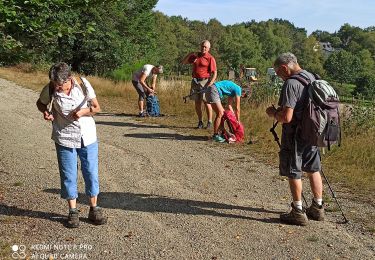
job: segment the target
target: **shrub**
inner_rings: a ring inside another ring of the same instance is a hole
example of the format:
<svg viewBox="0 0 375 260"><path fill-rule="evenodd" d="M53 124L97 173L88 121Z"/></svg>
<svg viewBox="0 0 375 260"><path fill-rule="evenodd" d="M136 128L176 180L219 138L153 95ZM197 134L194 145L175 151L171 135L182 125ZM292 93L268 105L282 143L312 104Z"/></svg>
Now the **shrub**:
<svg viewBox="0 0 375 260"><path fill-rule="evenodd" d="M366 99L375 99L375 76L369 73L366 73L356 79L356 86L354 90L354 94L357 95L361 95Z"/></svg>

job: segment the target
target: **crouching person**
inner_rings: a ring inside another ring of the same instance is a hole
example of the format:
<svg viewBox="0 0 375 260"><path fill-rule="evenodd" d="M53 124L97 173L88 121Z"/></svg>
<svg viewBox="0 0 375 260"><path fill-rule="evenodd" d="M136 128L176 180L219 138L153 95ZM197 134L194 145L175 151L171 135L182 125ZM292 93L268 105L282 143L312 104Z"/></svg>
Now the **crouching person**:
<svg viewBox="0 0 375 260"><path fill-rule="evenodd" d="M287 223L297 225L306 225L308 222L308 218L319 221L324 220L325 214L322 199L322 192L323 188L322 179L320 173L321 168L320 153L318 147L309 145L301 136L298 125L300 121L304 107L306 104L308 92L306 87L296 79L290 78L292 75L299 74L309 80L314 80L314 76L310 73L300 67L295 56L291 53L282 53L276 60L274 64L274 68L278 76L284 80L278 105L278 109L272 106L266 109L267 115L282 123L282 134L279 165L280 175L288 177L293 200L291 204L291 211L280 215L280 220ZM311 188L314 198L310 207L305 211L302 206L302 173L303 171L308 173Z"/></svg>
<svg viewBox="0 0 375 260"><path fill-rule="evenodd" d="M225 142L225 139L219 135L219 129L222 118L225 110L221 102L225 95L228 97L227 109L228 109L235 113L237 120L240 121L240 111L241 87L231 81L226 80L216 82L208 88L208 90L205 94L205 96L207 103L211 104L212 108L216 115L214 122L214 129L213 140L217 142ZM234 105L235 109L232 109Z"/></svg>
<svg viewBox="0 0 375 260"><path fill-rule="evenodd" d="M77 183L77 154L81 162L81 168L85 184L85 192L89 199L90 208L88 218L93 224L100 225L107 223L107 218L104 216L101 208L97 206L97 197L99 193L98 164L98 146L95 123L92 116L101 110L93 89L91 85L85 78L81 84L72 77L70 67L65 63L61 62L54 65L50 68L49 75L50 83L44 87L37 102L38 110L43 113L44 120L52 121L52 139L55 143L60 175L61 189L61 198L66 199L69 207L69 212L66 226L70 228L75 228L79 226L79 213L77 209L76 200L78 196Z"/></svg>

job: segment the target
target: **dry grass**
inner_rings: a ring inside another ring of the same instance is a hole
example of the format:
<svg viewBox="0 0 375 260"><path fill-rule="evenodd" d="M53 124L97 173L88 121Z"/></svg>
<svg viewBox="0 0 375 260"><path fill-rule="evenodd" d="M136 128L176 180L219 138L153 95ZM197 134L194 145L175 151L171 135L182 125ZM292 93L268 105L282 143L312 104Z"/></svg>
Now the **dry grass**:
<svg viewBox="0 0 375 260"><path fill-rule="evenodd" d="M375 130L369 128L368 132L353 136L344 137L342 147L335 149L323 156L323 161L326 175L331 181L342 184L359 194L366 194L369 199L373 198L375 187L375 139ZM208 131L199 131L192 128L197 124L193 101L183 102L182 97L188 94L190 86L190 81L178 79L165 80L161 79L157 87L157 92L161 106L161 113L168 115L160 118L149 118L139 119L164 125L182 132L209 137L212 134ZM272 125L272 120L267 117L264 111L269 104L276 103L276 98L255 105L244 100L241 109L241 118L246 130L246 139L243 145L230 146L230 149L239 149L243 152L257 158L265 163L276 166L278 161L278 147L269 130ZM130 81L117 83L110 80L96 77L87 77L95 89L103 111L115 113L137 114L137 95ZM47 72L34 71L25 65L12 68L0 68L0 76L32 89L39 90L48 82ZM276 130L280 138L281 126L278 126ZM250 140L253 144L248 144Z"/></svg>

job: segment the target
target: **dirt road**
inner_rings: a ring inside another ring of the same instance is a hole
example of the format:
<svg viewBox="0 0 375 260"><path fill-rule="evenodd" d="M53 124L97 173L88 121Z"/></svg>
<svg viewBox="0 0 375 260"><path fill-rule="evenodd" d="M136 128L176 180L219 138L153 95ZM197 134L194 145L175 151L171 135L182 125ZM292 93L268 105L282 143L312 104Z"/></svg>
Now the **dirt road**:
<svg viewBox="0 0 375 260"><path fill-rule="evenodd" d="M200 136L185 135L161 126L148 124L131 117L119 116L103 113L95 117L100 143L100 174L101 186L100 205L105 208L110 222L104 226L94 226L87 222L88 209L82 177L79 178L79 204L81 224L78 229L67 229L62 225L67 212L67 203L59 198L59 177L54 145L50 138L51 124L43 120L35 105L38 94L8 81L0 79L0 237L0 259L21 259L24 255L32 259L375 259L375 245L374 236L362 230L359 223L341 224L340 212L328 212L328 221L322 222L311 221L307 227L299 227L280 224L278 219L279 213L287 210L290 200L287 183L277 176L277 169L260 163L231 149L221 149L229 145L215 144ZM373 216L375 209L368 205L359 205L347 199L345 194L336 192L347 211L355 211Z"/></svg>

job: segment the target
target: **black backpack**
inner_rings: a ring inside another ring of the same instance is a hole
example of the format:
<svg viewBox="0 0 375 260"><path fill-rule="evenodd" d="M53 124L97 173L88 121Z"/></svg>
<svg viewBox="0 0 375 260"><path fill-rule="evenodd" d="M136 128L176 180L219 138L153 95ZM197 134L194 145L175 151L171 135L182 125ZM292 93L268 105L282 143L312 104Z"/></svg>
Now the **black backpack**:
<svg viewBox="0 0 375 260"><path fill-rule="evenodd" d="M327 147L329 151L332 144L336 144L340 147L341 141L340 116L339 113L339 97L331 85L326 81L321 79L318 75L314 74L315 80L312 81L299 74L295 74L289 78L296 79L306 87L308 87L308 95L302 114L302 118L299 122L299 126L301 130L301 138L308 144L320 147Z"/></svg>

